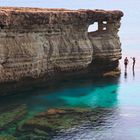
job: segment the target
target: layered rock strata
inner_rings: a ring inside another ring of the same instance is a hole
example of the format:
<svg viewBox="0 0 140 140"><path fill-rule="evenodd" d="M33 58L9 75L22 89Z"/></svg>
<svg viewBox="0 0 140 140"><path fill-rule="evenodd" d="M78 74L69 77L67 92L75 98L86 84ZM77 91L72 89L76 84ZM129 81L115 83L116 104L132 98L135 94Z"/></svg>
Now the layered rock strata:
<svg viewBox="0 0 140 140"><path fill-rule="evenodd" d="M46 78L51 73L61 72L66 71L75 71L83 69L87 69L89 66L94 67L95 62L103 62L106 66L109 64L118 63L118 61L121 57L121 44L117 33L119 29L120 25L120 21L123 14L121 11L88 10L78 10L56 9L49 9L27 8L13 8L1 7L0 10L0 82L18 81L23 78L29 77L36 78L40 77L46 73ZM87 32L90 25L96 23L94 22L98 22L98 30L93 32Z"/></svg>

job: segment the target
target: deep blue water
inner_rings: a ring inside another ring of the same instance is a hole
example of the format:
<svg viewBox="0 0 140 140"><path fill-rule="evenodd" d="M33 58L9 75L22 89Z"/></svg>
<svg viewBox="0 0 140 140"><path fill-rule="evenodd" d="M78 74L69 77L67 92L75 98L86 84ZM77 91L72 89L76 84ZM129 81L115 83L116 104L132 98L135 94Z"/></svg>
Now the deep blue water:
<svg viewBox="0 0 140 140"><path fill-rule="evenodd" d="M87 128L86 131L80 133L80 132L72 136L72 139L77 140L82 139L87 140L95 140L93 139L102 140L140 140L140 73L140 35L140 29L139 25L140 21L140 1L138 0L115 0L101 0L103 1L95 0L75 0L77 1L69 0L60 0L58 3L58 0L0 0L0 6L38 7L59 8L82 9L82 8L93 9L119 9L124 12L124 16L122 19L122 25L119 34L121 39L122 45L123 59L126 55L130 60L129 65L127 71L127 76L124 72L124 67L122 63L123 60L120 60L121 76L117 78L112 78L98 79L91 76L64 79L48 85L38 88L26 92L26 94L18 92L18 96L14 96L0 99L0 109L8 104L10 105L17 104L27 104L28 107L31 114L40 111L46 110L47 108L62 107L83 107L94 108L98 107L110 109L114 111L113 114L115 115L110 115L106 114L107 119L109 122L102 128L101 124L94 131ZM132 64L130 57L135 55L136 59L136 65L134 73L131 66ZM67 137L59 138L66 140L71 138Z"/></svg>

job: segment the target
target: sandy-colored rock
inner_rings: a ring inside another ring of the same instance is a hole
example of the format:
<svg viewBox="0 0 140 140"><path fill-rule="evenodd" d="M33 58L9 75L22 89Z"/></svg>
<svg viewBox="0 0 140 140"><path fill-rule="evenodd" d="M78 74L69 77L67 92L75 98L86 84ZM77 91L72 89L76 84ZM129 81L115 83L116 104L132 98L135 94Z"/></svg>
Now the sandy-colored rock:
<svg viewBox="0 0 140 140"><path fill-rule="evenodd" d="M114 70L107 72L103 74L103 77L119 77L117 76L121 74L120 69L114 69Z"/></svg>
<svg viewBox="0 0 140 140"><path fill-rule="evenodd" d="M17 140L15 137L11 136L0 136L0 140Z"/></svg>
<svg viewBox="0 0 140 140"><path fill-rule="evenodd" d="M49 109L47 113L48 115L52 115L65 113L65 111L60 109ZM41 115L41 114L40 113L40 115Z"/></svg>
<svg viewBox="0 0 140 140"><path fill-rule="evenodd" d="M106 67L108 63L116 62L116 64L121 57L121 51L119 38L117 34L120 26L120 21L123 14L121 11L115 11L93 10L78 10L56 9L49 9L27 8L13 8L1 7L0 10L0 82L17 81L28 77L37 78L42 76L45 74L47 78L52 74L59 72L78 71L82 69L86 69L90 66L94 67L94 63L96 64L97 61L103 61ZM94 22L98 22L98 31L90 33L88 33L88 29L89 25L93 24ZM108 24L102 24L105 20Z"/></svg>

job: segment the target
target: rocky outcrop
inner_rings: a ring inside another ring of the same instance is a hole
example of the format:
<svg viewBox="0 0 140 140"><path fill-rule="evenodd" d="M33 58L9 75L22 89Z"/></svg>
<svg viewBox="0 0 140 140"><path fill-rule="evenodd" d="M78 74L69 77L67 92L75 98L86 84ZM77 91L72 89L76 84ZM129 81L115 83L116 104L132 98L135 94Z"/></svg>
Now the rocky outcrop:
<svg viewBox="0 0 140 140"><path fill-rule="evenodd" d="M56 9L49 9L27 8L7 8L1 7L0 10L0 82L17 81L23 78L29 77L36 78L40 77L45 74L48 78L52 73L61 72L78 71L76 70L86 69L90 66L91 67L97 67L94 65L98 62L102 62L106 66L114 63L118 63L118 61L121 57L121 51L119 38L117 34L120 26L120 20L123 15L124 14L120 11L88 10L78 10ZM88 27L98 21L98 31L88 33Z"/></svg>

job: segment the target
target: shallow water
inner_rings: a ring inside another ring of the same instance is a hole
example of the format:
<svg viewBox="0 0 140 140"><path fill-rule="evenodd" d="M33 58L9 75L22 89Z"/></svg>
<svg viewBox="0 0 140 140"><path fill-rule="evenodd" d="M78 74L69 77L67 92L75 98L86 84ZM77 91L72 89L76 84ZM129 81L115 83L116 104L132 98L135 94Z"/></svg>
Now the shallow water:
<svg viewBox="0 0 140 140"><path fill-rule="evenodd" d="M37 1L29 0L0 0L0 6L18 6L51 7L60 7L76 9L81 8L89 8L96 9L94 8L107 9L119 9L124 10L125 16L122 20L122 25L120 33L121 40L122 44L123 54L123 58L127 55L129 59L132 55L136 57L136 64L135 71L132 71L132 64L131 59L127 70L127 74L125 74L123 65L121 59L120 64L121 72L121 76L117 78L105 78L101 79L90 76L74 78L70 78L56 81L55 83L51 84L43 83L47 85L46 86L35 88L35 89L24 92L19 91L16 96L0 98L0 108L3 108L8 105L21 104L25 104L29 107L29 112L28 116L32 116L34 114L38 112L43 111L49 108L63 107L84 108L94 108L98 111L98 108L104 108L102 122L97 124L97 126L93 126L90 124L83 125L77 130L73 132L67 134L54 137L54 139L59 140L125 140L123 139L132 140L140 140L140 73L140 66L139 62L140 58L139 53L140 55L140 30L139 26L140 20L140 7L139 9L140 1L138 0L126 0L120 1L108 0L109 5L105 0L101 1L96 0L94 1L90 0L86 2L82 0L73 2L72 0L69 1L63 0L59 3L55 0L51 1L43 0L35 0ZM8 129L6 133L11 133Z"/></svg>
<svg viewBox="0 0 140 140"><path fill-rule="evenodd" d="M140 136L140 100L139 102L140 96L139 92L140 90L139 82L140 83L139 67L135 67L135 76L131 69L131 65L128 69L127 77L123 72L125 71L122 68L122 73L120 77L116 78L106 78L98 79L91 76L84 76L86 77L81 76L76 78L70 78L56 81L55 83L48 85L46 82L46 87L42 86L35 90L26 91L26 95L25 92L18 93L18 97L17 95L9 97L4 97L0 99L0 109L8 105L15 105L26 104L29 110L28 117L33 115L38 112L46 110L49 108L90 108L94 109L98 111L99 108L103 108L105 109L102 113L103 118L96 118L100 122L96 126L92 126L92 124L81 125L77 130L56 136L52 139L68 140L69 139L78 140L82 139L87 140L91 139L92 140L96 139L103 140L125 140L123 139L132 140L139 140ZM0 134L11 134L11 129L4 132L0 132Z"/></svg>

